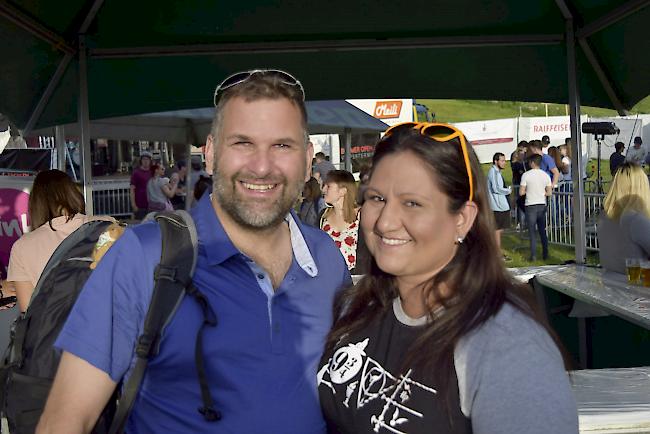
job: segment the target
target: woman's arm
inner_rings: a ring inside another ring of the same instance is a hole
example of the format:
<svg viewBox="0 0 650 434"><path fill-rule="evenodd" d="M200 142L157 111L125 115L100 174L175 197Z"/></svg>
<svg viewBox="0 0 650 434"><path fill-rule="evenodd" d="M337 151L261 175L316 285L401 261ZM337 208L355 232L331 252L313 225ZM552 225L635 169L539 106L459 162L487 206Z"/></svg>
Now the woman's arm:
<svg viewBox="0 0 650 434"><path fill-rule="evenodd" d="M178 181L173 178L172 179L172 180L165 184L161 185L161 189L165 195L169 198L170 198L174 197L177 191L177 183Z"/></svg>
<svg viewBox="0 0 650 434"><path fill-rule="evenodd" d="M13 284L15 291L16 295L19 306L21 312L25 312L29 304L32 295L34 290L34 286L28 281L15 281L9 283Z"/></svg>
<svg viewBox="0 0 650 434"><path fill-rule="evenodd" d="M621 228L627 228L631 240L641 248L644 253L646 258L650 258L650 219L649 219L640 213L636 212L624 212L621 216L619 224Z"/></svg>
<svg viewBox="0 0 650 434"><path fill-rule="evenodd" d="M560 352L547 332L532 320L515 311L513 307L505 306L492 323L487 323L466 341L461 343L454 355L461 402L461 410L471 421L474 434L512 433L539 434L578 434L578 417L576 404Z"/></svg>

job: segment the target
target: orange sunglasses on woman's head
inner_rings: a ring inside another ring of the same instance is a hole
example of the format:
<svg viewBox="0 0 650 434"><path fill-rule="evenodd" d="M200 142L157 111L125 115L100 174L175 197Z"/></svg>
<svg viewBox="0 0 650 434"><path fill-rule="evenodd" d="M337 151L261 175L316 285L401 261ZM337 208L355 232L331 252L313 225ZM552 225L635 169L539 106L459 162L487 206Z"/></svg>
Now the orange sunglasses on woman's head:
<svg viewBox="0 0 650 434"><path fill-rule="evenodd" d="M473 180L466 140L462 132L456 128L448 124L440 123L418 122L403 122L386 129L385 136L387 136L399 129L406 129L411 128L416 130L421 134L430 138L438 142L447 142L455 138L459 139L469 181L469 200L473 200Z"/></svg>

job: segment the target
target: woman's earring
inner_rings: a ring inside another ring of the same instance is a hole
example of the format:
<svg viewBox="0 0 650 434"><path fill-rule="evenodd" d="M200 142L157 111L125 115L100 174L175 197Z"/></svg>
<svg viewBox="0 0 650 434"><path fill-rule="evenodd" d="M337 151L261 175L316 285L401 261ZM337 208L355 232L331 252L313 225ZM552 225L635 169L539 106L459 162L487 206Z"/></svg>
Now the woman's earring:
<svg viewBox="0 0 650 434"><path fill-rule="evenodd" d="M454 244L459 245L463 243L464 239L463 237L458 236L455 241Z"/></svg>

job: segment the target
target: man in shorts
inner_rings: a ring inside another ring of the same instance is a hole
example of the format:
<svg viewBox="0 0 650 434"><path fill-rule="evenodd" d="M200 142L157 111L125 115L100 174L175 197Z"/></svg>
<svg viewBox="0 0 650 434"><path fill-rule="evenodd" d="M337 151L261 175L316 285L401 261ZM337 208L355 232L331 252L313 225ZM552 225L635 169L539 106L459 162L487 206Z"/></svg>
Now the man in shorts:
<svg viewBox="0 0 650 434"><path fill-rule="evenodd" d="M503 230L510 226L510 208L507 196L511 193L511 186L505 187L505 183L501 172L506 166L505 154L498 152L493 155L493 164L488 173L488 199L496 221L496 229L495 236L498 248L501 248L501 237ZM504 259L509 260L504 254Z"/></svg>

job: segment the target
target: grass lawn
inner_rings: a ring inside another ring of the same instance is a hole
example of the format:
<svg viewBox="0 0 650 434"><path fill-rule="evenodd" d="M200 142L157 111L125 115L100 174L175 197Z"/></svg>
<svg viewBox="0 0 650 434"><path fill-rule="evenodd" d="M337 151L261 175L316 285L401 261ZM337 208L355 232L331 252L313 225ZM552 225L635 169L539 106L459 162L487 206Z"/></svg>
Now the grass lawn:
<svg viewBox="0 0 650 434"><path fill-rule="evenodd" d="M504 264L511 268L520 267L561 264L571 260L575 260L575 249L571 247L549 244L549 257L546 261L542 260L541 245L539 238L537 244L537 256L538 260L533 262L527 260L530 255L528 232L517 232L513 228L504 232L502 236L502 252L512 259ZM595 265L599 263L599 258L597 253L593 252L589 252L587 256L587 263Z"/></svg>
<svg viewBox="0 0 650 434"><path fill-rule="evenodd" d="M451 100L428 99L416 99L417 102L428 107L431 112L435 114L436 122L460 122L499 119L516 117L545 116L547 106L549 116L564 116L568 114L568 106L563 104L519 102L501 101ZM581 109L582 113L592 116L618 116L614 110L583 106ZM630 112L631 114L638 113L650 113L650 96L637 104Z"/></svg>
<svg viewBox="0 0 650 434"><path fill-rule="evenodd" d="M575 259L575 249L571 247L549 244L549 257L546 261L542 261L541 244L538 238L537 247L538 250L536 256L538 260L534 262L528 261L530 254L528 232L519 233L514 228L504 232L502 236L502 249L504 254L511 258L511 261L506 262L506 267L524 267L538 265L548 265L561 264L567 261ZM605 182L609 182L611 178L608 161L605 160L601 162L601 174ZM509 163L506 168L501 172L507 185L512 185L512 174ZM600 259L597 252L588 252L586 261L590 264L598 264ZM592 172L591 167L596 167L596 160L592 159L588 165L588 180L595 180L595 168ZM482 164L483 171L486 176L491 164Z"/></svg>

